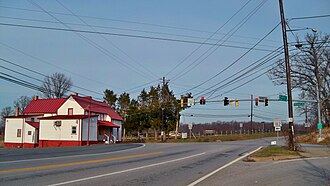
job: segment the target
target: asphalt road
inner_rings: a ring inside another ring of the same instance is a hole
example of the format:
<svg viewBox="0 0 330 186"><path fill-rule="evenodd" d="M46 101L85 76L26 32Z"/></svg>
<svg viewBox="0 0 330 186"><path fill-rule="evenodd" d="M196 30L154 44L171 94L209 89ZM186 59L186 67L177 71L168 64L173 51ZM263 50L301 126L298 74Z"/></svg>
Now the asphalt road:
<svg viewBox="0 0 330 186"><path fill-rule="evenodd" d="M239 166L244 162L238 161L250 152L262 146L266 146L270 144L271 138L263 139L229 142L200 143L154 144L129 144L99 145L87 147L60 148L46 149L0 149L0 185L249 185L255 184L259 180L251 179L253 181L245 182L249 178L244 178L234 172L243 172L247 175L251 174L251 178L255 177L249 169L246 171ZM275 178L268 176L267 180L267 184L278 185ZM276 165L280 167L275 170L269 166L268 168L277 172L281 173L281 165L287 165L287 163ZM314 165L321 166L322 162ZM234 182L227 181L231 179L236 181ZM310 183L307 179L304 183ZM263 173L260 168L259 173ZM270 172L266 174L273 175Z"/></svg>

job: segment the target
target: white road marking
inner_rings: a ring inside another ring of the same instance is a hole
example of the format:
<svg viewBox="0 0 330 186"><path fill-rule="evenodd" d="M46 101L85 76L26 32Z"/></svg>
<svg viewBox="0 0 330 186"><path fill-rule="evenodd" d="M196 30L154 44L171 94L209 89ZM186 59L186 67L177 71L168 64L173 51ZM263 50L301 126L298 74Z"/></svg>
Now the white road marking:
<svg viewBox="0 0 330 186"><path fill-rule="evenodd" d="M49 185L50 186L56 186L68 184L84 181L98 178L107 176L119 174L124 173L141 169L157 166L169 163L171 163L187 159L206 154L205 152L203 153L201 153L185 157L177 159L167 161L153 164L148 165L134 168L124 170L110 173L93 176L79 179L69 181L65 182L58 183Z"/></svg>
<svg viewBox="0 0 330 186"><path fill-rule="evenodd" d="M240 157L232 161L221 167L206 175L197 180L187 186L193 186L201 182L214 174L227 167L242 159L255 152L261 149L262 147L262 146L258 148L248 153L247 153Z"/></svg>
<svg viewBox="0 0 330 186"><path fill-rule="evenodd" d="M142 145L142 146L134 148L121 150L117 151L108 152L100 153L88 154L76 155L64 156L56 157L44 158L28 159L24 160L20 160L10 161L0 162L0 164L11 163L16 163L32 161L37 161L44 160L57 159L68 158L79 157L92 156L103 155L110 154L114 153L127 151L134 150L141 148L143 148L147 145L143 144Z"/></svg>
<svg viewBox="0 0 330 186"><path fill-rule="evenodd" d="M313 158L304 158L298 159L284 160L273 162L273 164L275 164L284 163L297 161L310 160L325 159L330 158L328 157L315 157Z"/></svg>

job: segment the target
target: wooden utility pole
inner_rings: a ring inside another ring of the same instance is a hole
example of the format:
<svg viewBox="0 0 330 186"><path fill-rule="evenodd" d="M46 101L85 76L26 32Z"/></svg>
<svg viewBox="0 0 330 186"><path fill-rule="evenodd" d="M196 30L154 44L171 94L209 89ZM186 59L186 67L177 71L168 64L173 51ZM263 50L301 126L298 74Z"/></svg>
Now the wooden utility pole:
<svg viewBox="0 0 330 186"><path fill-rule="evenodd" d="M290 150L296 150L295 146L294 137L293 117L292 97L291 82L290 68L289 55L287 39L286 30L286 21L284 15L283 3L282 0L279 0L280 13L281 17L282 32L284 48L285 59L286 71L287 88L288 102L288 111L289 119L288 117L289 125L289 137L288 146Z"/></svg>
<svg viewBox="0 0 330 186"><path fill-rule="evenodd" d="M251 95L251 106L250 121L250 129L252 135L253 132L253 95Z"/></svg>

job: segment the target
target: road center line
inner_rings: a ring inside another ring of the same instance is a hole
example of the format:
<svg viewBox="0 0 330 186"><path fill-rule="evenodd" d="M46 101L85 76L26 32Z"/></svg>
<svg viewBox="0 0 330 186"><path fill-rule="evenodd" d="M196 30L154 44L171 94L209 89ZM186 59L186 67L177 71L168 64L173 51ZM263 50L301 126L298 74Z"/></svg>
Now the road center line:
<svg viewBox="0 0 330 186"><path fill-rule="evenodd" d="M95 163L100 163L104 162L111 161L126 159L138 157L150 156L153 155L159 154L162 152L150 152L152 153L136 154L124 156L121 156L109 158L100 159L96 159L84 161L71 162L69 163L55 164L40 166L29 167L23 168L12 169L4 170L0 170L0 173L9 173L18 172L35 170L48 169L52 168L65 167L77 165L81 165Z"/></svg>
<svg viewBox="0 0 330 186"><path fill-rule="evenodd" d="M193 186L201 182L214 174L227 167L235 163L236 162L241 160L253 153L261 149L262 147L262 146L258 148L238 158L232 161L221 167L206 175L197 180L187 186Z"/></svg>
<svg viewBox="0 0 330 186"><path fill-rule="evenodd" d="M147 168L161 165L169 163L171 163L187 159L206 154L205 152L203 153L201 153L185 157L171 160L158 163L148 165L134 168L124 170L100 175L83 178L69 181L65 182L58 183L50 185L48 186L56 186L68 184L84 181L98 178L113 175L128 172L137 170Z"/></svg>
<svg viewBox="0 0 330 186"><path fill-rule="evenodd" d="M69 158L78 157L92 156L103 155L110 154L114 153L127 151L139 149L139 148L143 148L147 145L143 144L142 145L142 146L134 148L126 149L115 151L100 153L88 154L74 155L62 156L56 157L44 158L40 158L30 159L20 160L8 161L0 162L0 164L11 163L17 163L22 162L35 161L55 159Z"/></svg>

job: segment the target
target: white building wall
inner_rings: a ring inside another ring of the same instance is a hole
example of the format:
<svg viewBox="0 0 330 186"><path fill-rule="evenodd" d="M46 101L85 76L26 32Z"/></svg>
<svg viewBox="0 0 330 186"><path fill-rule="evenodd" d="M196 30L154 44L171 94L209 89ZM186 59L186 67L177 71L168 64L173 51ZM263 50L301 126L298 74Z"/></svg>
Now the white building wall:
<svg viewBox="0 0 330 186"><path fill-rule="evenodd" d="M89 137L89 141L97 141L97 117L91 117L90 120ZM83 122L82 129L83 127L82 135L82 139L83 141L87 141L88 137L88 118L85 119L84 118L82 124Z"/></svg>
<svg viewBox="0 0 330 186"><path fill-rule="evenodd" d="M40 129L39 139L42 140L65 140L74 141L79 140L80 133L79 120L80 119L73 119L69 120L61 120L61 126L54 126L54 122L57 120L40 120L40 126L39 131ZM76 134L72 134L72 126L76 126Z"/></svg>
<svg viewBox="0 0 330 186"><path fill-rule="evenodd" d="M84 113L84 108L82 108L71 96L70 98L66 100L62 106L58 109L58 115L68 115L68 108L73 108L73 115L83 115Z"/></svg>
<svg viewBox="0 0 330 186"><path fill-rule="evenodd" d="M110 116L108 115L105 116L105 121L113 122L112 121L112 120Z"/></svg>
<svg viewBox="0 0 330 186"><path fill-rule="evenodd" d="M24 134L23 136L24 140L24 144L25 143L35 144L38 143L35 138L36 135L39 135L37 134L36 133L37 130L33 127L30 125L26 123L24 127L24 132L23 130ZM29 136L29 132L30 130L30 134Z"/></svg>
<svg viewBox="0 0 330 186"><path fill-rule="evenodd" d="M4 142L7 143L23 143L22 139L23 133L23 129L24 119L22 118L8 118L6 119L5 130L5 135ZM21 129L21 137L17 137L17 129Z"/></svg>
<svg viewBox="0 0 330 186"><path fill-rule="evenodd" d="M122 121L116 120L114 120L111 122L119 126L121 128L115 128L113 129L113 133L116 137L118 141L122 141ZM120 130L118 132L119 136L117 136L117 130Z"/></svg>

